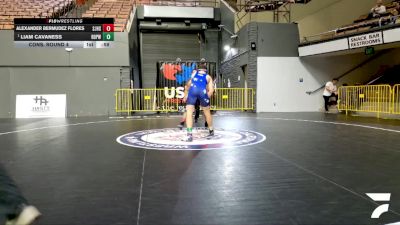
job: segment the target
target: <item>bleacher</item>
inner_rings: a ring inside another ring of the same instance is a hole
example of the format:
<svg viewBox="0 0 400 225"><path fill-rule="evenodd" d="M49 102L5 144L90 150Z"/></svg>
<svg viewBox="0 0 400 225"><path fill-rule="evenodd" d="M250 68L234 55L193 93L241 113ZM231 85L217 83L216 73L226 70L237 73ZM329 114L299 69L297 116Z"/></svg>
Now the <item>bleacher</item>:
<svg viewBox="0 0 400 225"><path fill-rule="evenodd" d="M399 12L395 9L396 3L400 3L400 0L395 0L387 4L384 4L386 8L386 13L377 18L368 19L369 12L360 16L351 24L345 25L338 28L334 30L329 31L319 34L308 37L305 37L303 41L306 42L322 41L335 38L341 36L354 34L367 31L373 28L381 27L392 24L399 24L400 22Z"/></svg>
<svg viewBox="0 0 400 225"><path fill-rule="evenodd" d="M385 25L391 22L393 17L398 15L398 13L396 9L395 8L395 3L398 1L394 1L390 3L385 5L386 9L387 12L380 17L381 18L368 19L368 14L361 15L360 17L351 24L343 26L337 29L337 35L357 33L358 32L367 30L371 28Z"/></svg>
<svg viewBox="0 0 400 225"><path fill-rule="evenodd" d="M62 16L75 5L76 1L74 0L4 0L0 2L0 30L10 30L14 28L13 22L14 18L50 18ZM115 18L115 31L119 32L124 30L135 2L131 0L97 0L81 17L93 18L91 17L100 18Z"/></svg>
<svg viewBox="0 0 400 225"><path fill-rule="evenodd" d="M171 6L182 6L191 7L202 6L215 7L217 4L217 0L148 0L97 0L86 10L83 11L82 16L84 18L114 18L115 30L117 32L121 32L125 30L131 13L135 5L148 5ZM75 6L79 8L79 4L76 4L76 0L2 0L0 3L0 30L10 30L14 28L13 21L14 18L52 18L62 16L65 14Z"/></svg>
<svg viewBox="0 0 400 225"><path fill-rule="evenodd" d="M85 12L82 15L83 18L114 18L115 31L118 32L124 31L129 18L131 12L135 4L135 2L131 0L98 0Z"/></svg>
<svg viewBox="0 0 400 225"><path fill-rule="evenodd" d="M267 11L278 10L278 9L286 4L295 4L293 3L300 4L306 4L312 0L245 0L245 11L248 12L258 12ZM235 9L242 8L240 7L236 6ZM232 1L228 2L232 4ZM234 4L236 4L234 0Z"/></svg>
<svg viewBox="0 0 400 225"><path fill-rule="evenodd" d="M55 17L60 15L67 10L74 4L75 0L2 0L0 3L0 29L14 29L13 20L15 18L38 18Z"/></svg>
<svg viewBox="0 0 400 225"><path fill-rule="evenodd" d="M199 1L187 0L175 0L169 1L161 0L138 0L137 3L139 5L148 5L169 6L188 7L205 6L209 6L214 7L214 6L216 3L216 1L203 1L197 0ZM210 3L209 5L205 4L203 3Z"/></svg>
<svg viewBox="0 0 400 225"><path fill-rule="evenodd" d="M124 30L129 19L130 14L134 6L139 5L145 5L168 6L191 7L203 6L214 7L218 4L216 0L174 0L170 1L162 0L98 0L85 12L82 15L82 17L87 18L97 17L101 18L105 17L110 18L115 18L114 25L115 23L115 31L122 31Z"/></svg>

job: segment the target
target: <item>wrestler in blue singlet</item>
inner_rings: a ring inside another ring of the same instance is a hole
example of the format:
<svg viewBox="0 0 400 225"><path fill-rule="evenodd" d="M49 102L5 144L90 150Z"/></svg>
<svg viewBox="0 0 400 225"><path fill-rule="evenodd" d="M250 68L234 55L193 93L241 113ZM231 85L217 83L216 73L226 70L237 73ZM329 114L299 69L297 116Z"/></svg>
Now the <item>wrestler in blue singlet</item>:
<svg viewBox="0 0 400 225"><path fill-rule="evenodd" d="M209 97L207 93L207 83L208 85L207 79L207 75L208 75L206 70L198 70L194 75L191 80L191 85L188 91L187 105L195 105L197 100L199 100L202 107L207 107L210 105L210 101Z"/></svg>

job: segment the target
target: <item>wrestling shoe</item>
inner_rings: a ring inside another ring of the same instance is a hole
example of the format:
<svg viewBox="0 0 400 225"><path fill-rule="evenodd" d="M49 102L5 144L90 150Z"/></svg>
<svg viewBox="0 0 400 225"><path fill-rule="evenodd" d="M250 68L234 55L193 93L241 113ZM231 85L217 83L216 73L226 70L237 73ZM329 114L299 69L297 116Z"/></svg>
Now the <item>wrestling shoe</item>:
<svg viewBox="0 0 400 225"><path fill-rule="evenodd" d="M193 140L193 135L191 134L187 134L186 138L183 140L186 142L192 142Z"/></svg>
<svg viewBox="0 0 400 225"><path fill-rule="evenodd" d="M180 122L180 124L178 126L179 129L182 130L184 126L184 122Z"/></svg>

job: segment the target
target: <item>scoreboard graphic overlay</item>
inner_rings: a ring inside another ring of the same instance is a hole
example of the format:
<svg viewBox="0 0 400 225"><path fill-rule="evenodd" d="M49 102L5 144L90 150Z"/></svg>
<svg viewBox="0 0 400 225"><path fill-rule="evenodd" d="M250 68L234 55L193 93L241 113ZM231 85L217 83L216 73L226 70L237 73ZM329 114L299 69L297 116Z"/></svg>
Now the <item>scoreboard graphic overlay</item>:
<svg viewBox="0 0 400 225"><path fill-rule="evenodd" d="M57 18L59 19L45 18L40 19L14 18L14 42L16 47L21 48L112 48L114 39L114 18Z"/></svg>

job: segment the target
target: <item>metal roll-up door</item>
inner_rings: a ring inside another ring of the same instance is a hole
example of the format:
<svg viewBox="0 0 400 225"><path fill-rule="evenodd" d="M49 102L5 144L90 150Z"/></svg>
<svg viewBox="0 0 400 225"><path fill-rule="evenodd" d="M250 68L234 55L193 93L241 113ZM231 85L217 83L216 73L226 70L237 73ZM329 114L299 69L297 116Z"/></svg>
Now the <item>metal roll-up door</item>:
<svg viewBox="0 0 400 225"><path fill-rule="evenodd" d="M200 46L197 33L141 33L141 44L142 66L142 84L143 88L153 88L156 86L157 74L157 61L173 61L180 57L183 61L190 60L194 60L198 61L200 58Z"/></svg>

